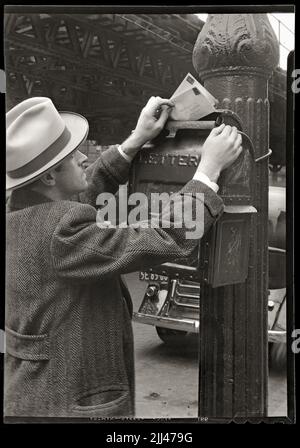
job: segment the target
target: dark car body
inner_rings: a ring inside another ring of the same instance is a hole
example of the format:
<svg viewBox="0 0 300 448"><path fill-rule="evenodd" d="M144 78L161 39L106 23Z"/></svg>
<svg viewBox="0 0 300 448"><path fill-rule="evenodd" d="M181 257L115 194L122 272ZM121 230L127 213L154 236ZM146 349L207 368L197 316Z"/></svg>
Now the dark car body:
<svg viewBox="0 0 300 448"><path fill-rule="evenodd" d="M138 312L134 313L134 320L143 323L155 326L160 337L164 342L173 342L189 333L199 333L199 306L201 298L201 292L199 283L186 280L180 277L172 278L172 263L166 263L166 270L169 275L164 276L149 272L140 272L140 279L149 282L144 298ZM285 241L286 233L285 229L286 215L286 189L282 187L269 186L269 300L268 305L269 343L286 343L286 299L285 276Z"/></svg>

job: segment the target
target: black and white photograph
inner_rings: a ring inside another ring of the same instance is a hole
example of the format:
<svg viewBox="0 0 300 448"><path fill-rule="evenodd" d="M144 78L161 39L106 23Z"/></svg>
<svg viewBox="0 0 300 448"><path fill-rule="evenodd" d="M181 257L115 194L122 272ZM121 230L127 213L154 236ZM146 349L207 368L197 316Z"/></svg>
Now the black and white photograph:
<svg viewBox="0 0 300 448"><path fill-rule="evenodd" d="M295 37L295 5L280 7L214 7L177 7L41 6L4 6L3 28L6 144L5 326L1 332L1 350L4 354L3 423L107 422L142 421L209 423L277 421L294 424L295 408L294 359L297 345L294 315L292 248L293 142L294 55Z"/></svg>

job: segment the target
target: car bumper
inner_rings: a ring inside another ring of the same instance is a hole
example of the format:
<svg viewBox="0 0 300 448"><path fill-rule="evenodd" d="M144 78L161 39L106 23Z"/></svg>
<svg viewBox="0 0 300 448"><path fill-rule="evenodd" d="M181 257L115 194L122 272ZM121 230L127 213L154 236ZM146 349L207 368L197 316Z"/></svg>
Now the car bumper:
<svg viewBox="0 0 300 448"><path fill-rule="evenodd" d="M137 312L133 312L133 320L140 323L171 329L182 331L185 331L193 333L199 333L199 321L191 319L172 318L168 317L150 315ZM286 343L286 331L280 330L268 330L268 341L272 343Z"/></svg>

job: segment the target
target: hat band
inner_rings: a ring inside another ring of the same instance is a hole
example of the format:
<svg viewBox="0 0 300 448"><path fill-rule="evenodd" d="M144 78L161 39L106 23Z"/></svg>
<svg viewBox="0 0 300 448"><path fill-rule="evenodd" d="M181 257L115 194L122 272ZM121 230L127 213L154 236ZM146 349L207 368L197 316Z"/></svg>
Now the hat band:
<svg viewBox="0 0 300 448"><path fill-rule="evenodd" d="M62 151L66 145L70 141L71 133L66 126L61 135L45 150L31 161L25 165L15 170L7 172L8 175L12 178L19 178L27 176L39 170L48 163Z"/></svg>

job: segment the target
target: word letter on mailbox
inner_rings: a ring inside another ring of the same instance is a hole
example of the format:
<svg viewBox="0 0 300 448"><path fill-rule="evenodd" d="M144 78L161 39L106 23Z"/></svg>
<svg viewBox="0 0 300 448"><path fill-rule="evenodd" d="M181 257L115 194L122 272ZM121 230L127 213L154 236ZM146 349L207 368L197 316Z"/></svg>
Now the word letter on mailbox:
<svg viewBox="0 0 300 448"><path fill-rule="evenodd" d="M237 127L242 134L242 141L243 151L234 164L222 172L218 182L220 188L218 194L222 197L225 207L223 214L199 243L199 249L196 258L184 260L175 260L150 269L148 275L149 279L168 277L208 283L213 287L244 282L247 277L248 267L251 219L255 217L256 210L252 204L252 185L254 162L253 148L250 139L242 131L239 119L232 111L219 111L205 120L185 122L175 121L168 121L162 135L145 146L133 163L130 179L130 186L131 192L144 192L150 200L150 193L174 193L180 190L193 176L200 161L201 155L201 149L212 128L224 122Z"/></svg>

